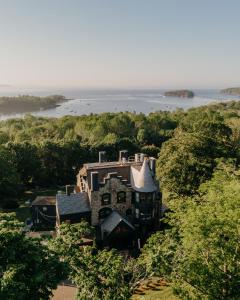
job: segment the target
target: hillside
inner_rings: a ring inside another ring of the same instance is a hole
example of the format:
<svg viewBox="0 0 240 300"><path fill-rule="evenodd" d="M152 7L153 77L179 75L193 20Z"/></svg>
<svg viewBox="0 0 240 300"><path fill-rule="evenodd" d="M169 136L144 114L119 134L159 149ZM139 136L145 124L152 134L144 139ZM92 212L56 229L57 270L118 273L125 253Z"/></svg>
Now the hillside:
<svg viewBox="0 0 240 300"><path fill-rule="evenodd" d="M231 95L235 95L240 96L240 87L234 87L232 88L228 88L221 90L221 93Z"/></svg>
<svg viewBox="0 0 240 300"><path fill-rule="evenodd" d="M32 112L40 110L44 110L56 107L57 106L62 102L66 101L67 100L64 96L60 95L52 95L44 97L41 97L29 95L18 95L20 96L5 97L7 96L0 97L0 114L21 113L28 112Z"/></svg>

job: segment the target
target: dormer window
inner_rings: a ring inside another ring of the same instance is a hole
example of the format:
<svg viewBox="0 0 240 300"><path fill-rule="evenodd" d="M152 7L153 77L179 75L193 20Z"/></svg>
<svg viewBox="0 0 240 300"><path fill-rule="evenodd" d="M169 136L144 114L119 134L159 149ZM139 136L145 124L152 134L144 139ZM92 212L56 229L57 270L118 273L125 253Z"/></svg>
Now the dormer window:
<svg viewBox="0 0 240 300"><path fill-rule="evenodd" d="M111 194L110 193L106 193L102 195L102 205L107 205L111 204Z"/></svg>
<svg viewBox="0 0 240 300"><path fill-rule="evenodd" d="M117 195L117 203L125 203L126 201L126 192L122 191L120 192L118 192Z"/></svg>

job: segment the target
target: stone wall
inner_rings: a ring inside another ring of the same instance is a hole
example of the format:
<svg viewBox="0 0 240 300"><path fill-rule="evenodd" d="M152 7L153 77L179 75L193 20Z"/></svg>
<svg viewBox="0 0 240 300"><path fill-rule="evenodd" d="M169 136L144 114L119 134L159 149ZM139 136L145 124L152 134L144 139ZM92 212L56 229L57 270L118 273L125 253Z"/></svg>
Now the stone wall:
<svg viewBox="0 0 240 300"><path fill-rule="evenodd" d="M89 192L89 196L92 213L92 225L95 226L99 224L99 210L103 208L108 207L116 210L123 214L125 214L127 209L132 208L131 200L132 194L133 189L129 187L122 183L120 179L116 178L110 178L110 179L106 181L105 185L98 190L100 191L93 191ZM102 205L102 195L106 193L110 193L111 195L111 204L109 205ZM126 192L126 202L124 203L117 203L117 193L122 191Z"/></svg>

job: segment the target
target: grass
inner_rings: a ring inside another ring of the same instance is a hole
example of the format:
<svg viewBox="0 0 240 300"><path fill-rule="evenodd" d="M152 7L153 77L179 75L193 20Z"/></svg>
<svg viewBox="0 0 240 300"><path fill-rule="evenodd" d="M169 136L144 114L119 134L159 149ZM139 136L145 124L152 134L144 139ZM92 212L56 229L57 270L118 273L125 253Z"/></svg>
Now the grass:
<svg viewBox="0 0 240 300"><path fill-rule="evenodd" d="M146 290L144 293L144 295L134 295L132 298L132 300L178 300L179 298L173 294L171 287L170 287L163 286L158 289L160 290Z"/></svg>
<svg viewBox="0 0 240 300"><path fill-rule="evenodd" d="M133 295L132 300L162 300L160 299L167 300L178 300L179 298L173 294L172 288L171 287L167 281L163 278L155 277L151 277L141 282L143 283L141 283L135 290L135 294Z"/></svg>

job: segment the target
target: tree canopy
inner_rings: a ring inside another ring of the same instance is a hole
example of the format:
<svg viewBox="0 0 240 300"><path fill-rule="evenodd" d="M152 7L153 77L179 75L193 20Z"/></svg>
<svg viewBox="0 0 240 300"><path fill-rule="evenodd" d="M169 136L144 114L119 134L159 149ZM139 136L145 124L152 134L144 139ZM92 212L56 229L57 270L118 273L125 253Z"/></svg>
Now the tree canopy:
<svg viewBox="0 0 240 300"><path fill-rule="evenodd" d="M148 273L166 277L171 281L176 292L184 299L239 299L240 295L239 282L240 284L240 250L239 245L240 233L240 210L239 206L240 196L240 170L236 168L234 163L229 163L225 164L221 162L215 171L212 179L202 184L199 190L199 194L194 196L180 199L170 204L172 211L169 216L168 222L172 227L165 233L157 233L151 237L146 245L140 258L141 263L145 263Z"/></svg>
<svg viewBox="0 0 240 300"><path fill-rule="evenodd" d="M38 239L26 237L22 229L22 224L18 222L13 214L4 214L0 214L0 299L13 300L38 299L50 299L52 294L52 290L56 288L60 280L64 278L64 270L62 264L59 260L59 257Z"/></svg>

